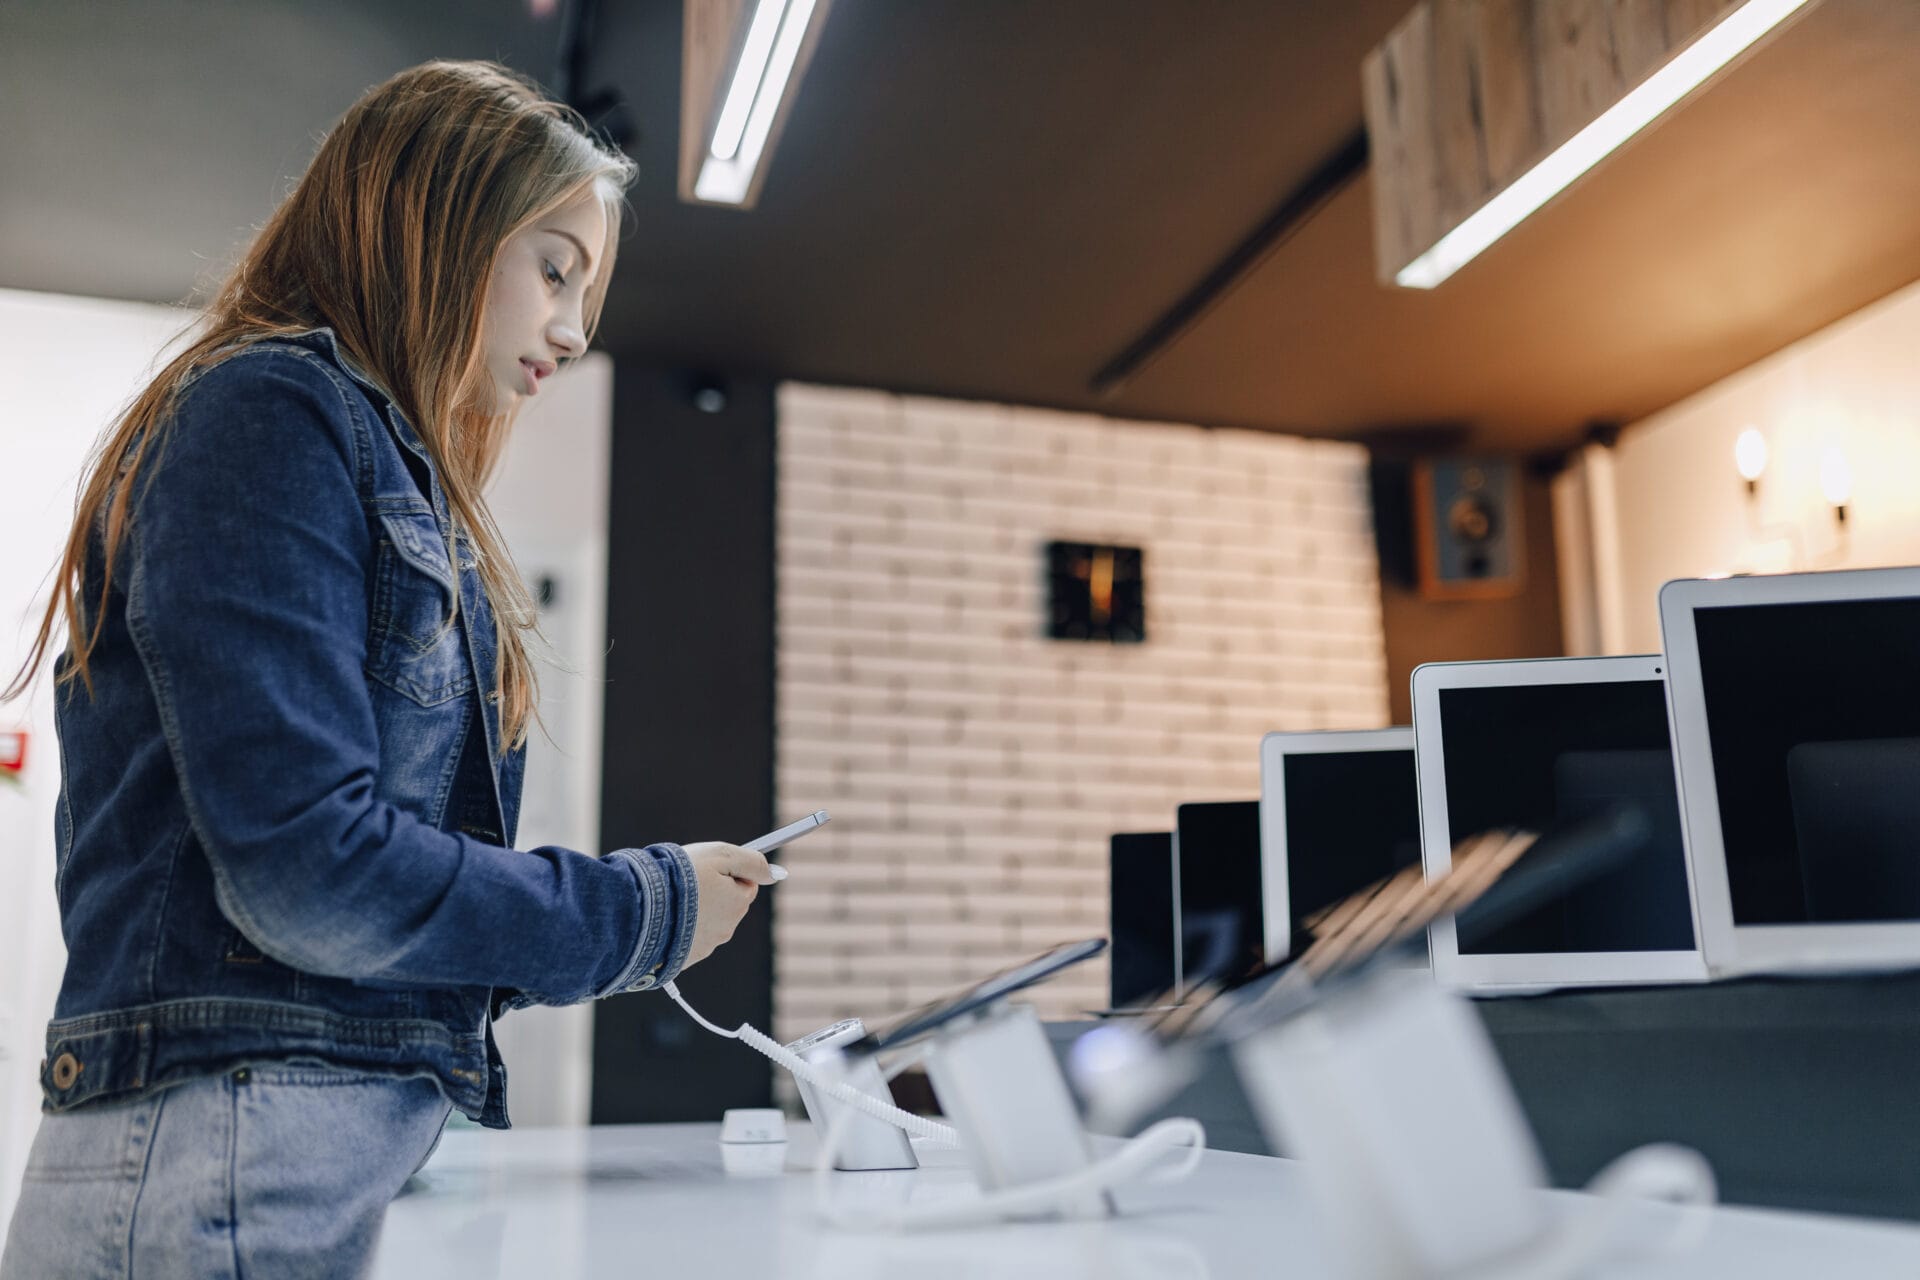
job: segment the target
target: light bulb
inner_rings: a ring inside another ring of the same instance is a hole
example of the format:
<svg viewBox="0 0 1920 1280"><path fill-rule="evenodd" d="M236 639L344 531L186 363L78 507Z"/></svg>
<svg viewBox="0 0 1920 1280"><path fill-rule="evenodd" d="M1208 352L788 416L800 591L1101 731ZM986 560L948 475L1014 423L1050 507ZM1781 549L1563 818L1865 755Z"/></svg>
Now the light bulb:
<svg viewBox="0 0 1920 1280"><path fill-rule="evenodd" d="M1851 499L1851 471L1843 452L1837 447L1828 447L1822 454L1820 469L1820 479L1822 490L1829 504L1837 508L1845 508Z"/></svg>
<svg viewBox="0 0 1920 1280"><path fill-rule="evenodd" d="M1741 477L1750 484L1756 482L1764 472L1768 459L1768 447L1765 437L1758 428L1749 426L1740 433L1736 440L1734 450L1736 465Z"/></svg>

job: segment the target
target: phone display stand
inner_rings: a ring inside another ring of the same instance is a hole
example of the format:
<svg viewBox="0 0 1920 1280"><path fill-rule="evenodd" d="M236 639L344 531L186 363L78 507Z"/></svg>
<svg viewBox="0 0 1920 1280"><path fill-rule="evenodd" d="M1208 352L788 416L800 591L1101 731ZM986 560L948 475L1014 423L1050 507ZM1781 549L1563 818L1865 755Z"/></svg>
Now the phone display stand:
<svg viewBox="0 0 1920 1280"><path fill-rule="evenodd" d="M1242 1040L1234 1050L1237 1071L1269 1140L1299 1159L1330 1244L1353 1280L1399 1280L1465 1272L1532 1245L1547 1227L1537 1189L1545 1185L1545 1169L1533 1137L1481 1023L1463 999L1443 991L1425 975L1387 970L1316 1009Z"/></svg>
<svg viewBox="0 0 1920 1280"><path fill-rule="evenodd" d="M1092 1162L1088 1141L1074 1103L1036 1012L1031 1006L1001 1000L939 1030L926 1063L929 1079L946 1115L960 1135L963 1151L980 1189L989 1193L1080 1172ZM1047 1213L1046 1217L1095 1218L1113 1214L1111 1198L1102 1190L1072 1198Z"/></svg>
<svg viewBox="0 0 1920 1280"><path fill-rule="evenodd" d="M893 1125L861 1113L796 1077L797 1088L815 1132L823 1142L830 1131L837 1134L834 1169L851 1172L918 1169L918 1160L907 1134ZM838 1063L842 1080L860 1092L891 1105L892 1095L875 1057L849 1059L839 1053L841 1047L865 1036L864 1024L857 1017L831 1025L787 1046L790 1051L815 1064Z"/></svg>

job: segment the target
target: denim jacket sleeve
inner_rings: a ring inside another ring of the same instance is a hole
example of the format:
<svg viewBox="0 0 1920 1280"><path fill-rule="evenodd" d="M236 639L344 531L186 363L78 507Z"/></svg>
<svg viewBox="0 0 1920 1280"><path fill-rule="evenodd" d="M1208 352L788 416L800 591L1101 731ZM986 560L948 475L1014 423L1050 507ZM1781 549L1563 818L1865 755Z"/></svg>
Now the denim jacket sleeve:
<svg viewBox="0 0 1920 1280"><path fill-rule="evenodd" d="M663 983L684 964L697 905L691 863L676 844L595 857L559 848L516 851L441 830L376 796L379 742L366 676L370 562L375 549L356 480L365 462L352 407L330 368L292 353L258 352L219 365L186 390L133 500L126 618L152 687L194 832L212 865L220 908L264 954L310 973L407 985L512 987L544 1002L565 1003Z"/></svg>

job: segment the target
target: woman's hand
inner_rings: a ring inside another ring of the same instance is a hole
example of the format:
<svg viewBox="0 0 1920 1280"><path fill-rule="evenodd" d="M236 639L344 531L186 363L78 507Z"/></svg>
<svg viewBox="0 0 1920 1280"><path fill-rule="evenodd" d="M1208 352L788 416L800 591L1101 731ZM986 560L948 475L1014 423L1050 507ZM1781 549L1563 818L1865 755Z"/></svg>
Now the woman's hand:
<svg viewBox="0 0 1920 1280"><path fill-rule="evenodd" d="M723 842L702 842L683 846L694 865L699 905L691 947L685 968L699 962L732 937L735 929L757 897L758 887L776 882L764 854Z"/></svg>

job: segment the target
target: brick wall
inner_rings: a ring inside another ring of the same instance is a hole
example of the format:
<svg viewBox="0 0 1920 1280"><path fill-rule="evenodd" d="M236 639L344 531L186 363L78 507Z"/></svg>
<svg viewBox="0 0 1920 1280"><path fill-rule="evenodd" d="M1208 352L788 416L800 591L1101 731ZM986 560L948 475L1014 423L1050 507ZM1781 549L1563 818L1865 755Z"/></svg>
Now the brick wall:
<svg viewBox="0 0 1920 1280"><path fill-rule="evenodd" d="M787 383L779 393L776 792L782 820L823 806L835 822L787 853L794 877L775 892L776 1032L783 1040L850 1013L877 1020L1061 940L1105 934L1107 836L1114 831L1168 829L1176 803L1258 796L1258 739L1270 729L1379 727L1388 713L1380 607L1362 448L1252 432L1115 421L1092 416ZM1134 646L1046 640L1044 544L1053 538L1144 547L1148 641ZM1036 1002L1050 1016L1105 1004L1105 966L1090 963L1039 990Z"/></svg>

